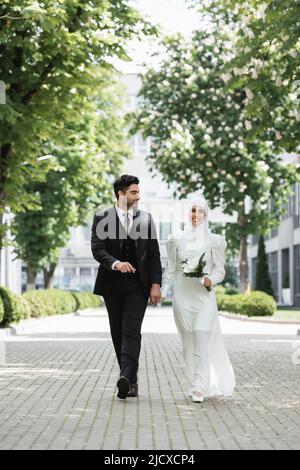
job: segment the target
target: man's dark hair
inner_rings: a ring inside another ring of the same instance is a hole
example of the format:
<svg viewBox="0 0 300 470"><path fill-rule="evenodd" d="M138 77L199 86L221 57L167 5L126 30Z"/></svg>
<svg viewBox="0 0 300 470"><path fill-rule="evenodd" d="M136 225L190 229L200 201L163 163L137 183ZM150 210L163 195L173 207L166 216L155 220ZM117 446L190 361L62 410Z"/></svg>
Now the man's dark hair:
<svg viewBox="0 0 300 470"><path fill-rule="evenodd" d="M125 191L127 190L130 185L135 184L139 184L139 180L136 176L128 175L124 174L126 175L122 175L116 179L113 185L116 198L119 199L118 191L120 190L124 192Z"/></svg>

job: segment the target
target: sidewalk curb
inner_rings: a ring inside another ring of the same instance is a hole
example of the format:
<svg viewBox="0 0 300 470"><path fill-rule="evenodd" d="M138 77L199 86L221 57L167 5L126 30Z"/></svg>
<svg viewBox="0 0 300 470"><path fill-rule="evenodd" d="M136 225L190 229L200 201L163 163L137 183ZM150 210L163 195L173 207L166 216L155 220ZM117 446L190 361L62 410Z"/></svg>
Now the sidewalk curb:
<svg viewBox="0 0 300 470"><path fill-rule="evenodd" d="M73 312L62 314L53 315L42 317L35 318L33 317L26 319L24 319L17 323L13 323L8 327L0 328L0 338L3 338L20 334L23 334L30 331L32 324L37 324L49 319L53 320L64 317L64 318L72 316L77 317L83 312L87 312L90 310L95 310L95 308L89 308L85 309L81 309Z"/></svg>
<svg viewBox="0 0 300 470"><path fill-rule="evenodd" d="M248 317L243 315L235 314L231 314L227 312L219 311L219 315L229 319L245 321L251 322L255 322L271 324L293 324L300 325L300 321L298 320L267 320L259 319L255 317Z"/></svg>

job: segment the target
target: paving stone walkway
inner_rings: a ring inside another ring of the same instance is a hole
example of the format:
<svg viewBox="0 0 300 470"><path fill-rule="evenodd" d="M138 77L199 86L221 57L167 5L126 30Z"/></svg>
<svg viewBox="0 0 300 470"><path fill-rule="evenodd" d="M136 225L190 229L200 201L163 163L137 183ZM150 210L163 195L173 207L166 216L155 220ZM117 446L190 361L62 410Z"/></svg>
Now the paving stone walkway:
<svg viewBox="0 0 300 470"><path fill-rule="evenodd" d="M5 339L6 364L0 365L0 449L166 449L170 450L227 449L300 449L300 393L299 389L300 353L300 337L296 336L297 328L289 325L289 331L280 325L268 335L265 326L249 323L249 335L244 322L221 318L221 326L236 375L237 387L232 399L210 399L202 403L192 403L186 392L184 369L180 342L177 335L170 308L153 309L149 306L143 326L143 336L139 378L140 397L120 401L115 396L118 371L109 333L105 309L83 312L79 315L69 315L38 320L27 320L18 334Z"/></svg>

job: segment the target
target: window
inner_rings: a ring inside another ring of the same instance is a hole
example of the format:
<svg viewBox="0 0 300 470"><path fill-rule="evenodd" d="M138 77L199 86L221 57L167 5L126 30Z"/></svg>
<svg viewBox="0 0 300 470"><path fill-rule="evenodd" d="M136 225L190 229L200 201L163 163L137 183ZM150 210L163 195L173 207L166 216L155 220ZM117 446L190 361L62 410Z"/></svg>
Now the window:
<svg viewBox="0 0 300 470"><path fill-rule="evenodd" d="M251 237L251 245L253 246L258 244L258 240L259 238L258 234L252 234Z"/></svg>
<svg viewBox="0 0 300 470"><path fill-rule="evenodd" d="M276 301L278 301L278 252L272 252L267 255L269 272Z"/></svg>
<svg viewBox="0 0 300 470"><path fill-rule="evenodd" d="M171 232L171 222L160 222L159 227L159 237L161 241L166 241L168 238L168 236Z"/></svg>
<svg viewBox="0 0 300 470"><path fill-rule="evenodd" d="M294 246L294 303L296 306L300 306L300 244Z"/></svg>
<svg viewBox="0 0 300 470"><path fill-rule="evenodd" d="M76 275L76 268L74 267L70 267L68 268L64 268L64 278L63 282L64 284L64 288L66 288L70 287L72 279L74 279Z"/></svg>
<svg viewBox="0 0 300 470"><path fill-rule="evenodd" d="M285 249L283 249L281 253L282 253L282 288L290 288L289 269L290 265L289 254L289 248Z"/></svg>
<svg viewBox="0 0 300 470"><path fill-rule="evenodd" d="M298 183L294 185L293 205L293 214L294 224L294 228L296 228L300 227L300 183L299 185Z"/></svg>
<svg viewBox="0 0 300 470"><path fill-rule="evenodd" d="M80 277L86 277L91 276L91 268L80 268Z"/></svg>

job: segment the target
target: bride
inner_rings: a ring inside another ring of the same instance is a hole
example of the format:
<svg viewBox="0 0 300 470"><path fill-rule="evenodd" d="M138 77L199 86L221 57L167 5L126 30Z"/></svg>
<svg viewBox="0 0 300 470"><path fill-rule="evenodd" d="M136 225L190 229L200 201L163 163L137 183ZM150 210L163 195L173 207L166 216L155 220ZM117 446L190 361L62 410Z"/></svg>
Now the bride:
<svg viewBox="0 0 300 470"><path fill-rule="evenodd" d="M173 300L173 309L175 322L182 341L183 353L189 387L188 392L194 402L203 402L204 398L214 396L232 396L235 386L235 375L226 350L220 327L215 292L213 287L224 279L225 273L224 265L225 261L225 251L227 244L223 236L211 232L208 225L208 206L206 201L200 197L191 204L189 215L188 225L184 230L169 236L166 246L168 257L168 262L163 278L160 301L164 300L170 287L173 286L174 295ZM189 264L197 263L203 252L206 265L203 271L208 274L203 281L195 277L185 277L183 271L183 262L188 260Z"/></svg>

